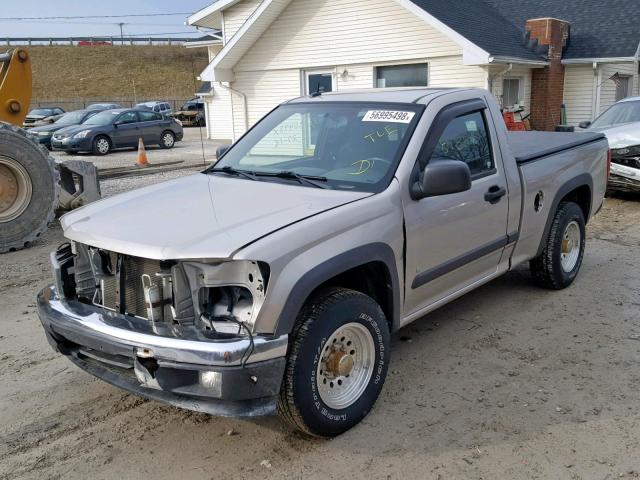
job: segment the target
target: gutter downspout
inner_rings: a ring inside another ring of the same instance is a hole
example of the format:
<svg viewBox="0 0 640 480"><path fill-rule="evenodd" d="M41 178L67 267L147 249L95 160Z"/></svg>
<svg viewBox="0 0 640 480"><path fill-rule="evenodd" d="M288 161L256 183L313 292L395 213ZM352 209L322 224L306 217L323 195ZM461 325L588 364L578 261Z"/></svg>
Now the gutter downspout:
<svg viewBox="0 0 640 480"><path fill-rule="evenodd" d="M246 95L240 91L236 90L229 86L225 85L221 82L217 82L219 86L232 94L235 94L241 97L243 103L244 119L244 128L245 134L248 130L248 104ZM233 137L234 142L236 141L235 128L235 121L232 126L234 138ZM233 111L233 99L231 95L232 107L232 113Z"/></svg>
<svg viewBox="0 0 640 480"><path fill-rule="evenodd" d="M597 62L592 62L593 74L593 81L594 89L592 97L592 109L591 122L598 116L600 108L600 88L601 88L599 67Z"/></svg>

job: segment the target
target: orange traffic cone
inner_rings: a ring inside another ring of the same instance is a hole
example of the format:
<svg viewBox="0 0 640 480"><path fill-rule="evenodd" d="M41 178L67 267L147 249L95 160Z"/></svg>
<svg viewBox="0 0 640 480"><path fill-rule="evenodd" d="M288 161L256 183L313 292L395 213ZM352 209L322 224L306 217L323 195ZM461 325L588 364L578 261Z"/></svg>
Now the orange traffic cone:
<svg viewBox="0 0 640 480"><path fill-rule="evenodd" d="M138 154L136 164L136 166L141 167L146 167L150 165L148 161L145 148L144 143L142 138L139 138L138 150Z"/></svg>

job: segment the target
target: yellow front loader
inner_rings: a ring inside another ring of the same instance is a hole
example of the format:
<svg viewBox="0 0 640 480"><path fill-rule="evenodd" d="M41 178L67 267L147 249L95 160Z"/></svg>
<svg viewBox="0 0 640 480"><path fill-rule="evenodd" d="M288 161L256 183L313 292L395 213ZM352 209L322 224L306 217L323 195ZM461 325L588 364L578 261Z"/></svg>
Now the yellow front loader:
<svg viewBox="0 0 640 480"><path fill-rule="evenodd" d="M0 53L0 253L24 248L39 237L54 219L57 212L73 209L100 198L96 167L89 162L71 160L57 164L47 150L24 130L20 128L28 111L32 92L32 73L29 53L23 49L15 49L5 53Z"/></svg>

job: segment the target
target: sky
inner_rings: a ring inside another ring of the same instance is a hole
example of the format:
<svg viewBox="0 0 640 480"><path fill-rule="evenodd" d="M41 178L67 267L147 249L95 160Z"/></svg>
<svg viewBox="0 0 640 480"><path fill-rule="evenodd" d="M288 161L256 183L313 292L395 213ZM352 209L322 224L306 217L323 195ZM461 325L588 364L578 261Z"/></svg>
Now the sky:
<svg viewBox="0 0 640 480"><path fill-rule="evenodd" d="M183 25L188 15L212 3L214 0L0 0L0 40L9 37L87 36L120 36L119 22L124 22L123 31L124 35L161 34L170 33L172 37L189 36L176 34L175 32L192 32L191 36L201 36L193 28ZM88 16L97 14L102 18L45 20L4 20L14 17ZM143 17L104 18L103 15L126 15L142 13ZM145 16L159 13L182 13L174 16Z"/></svg>

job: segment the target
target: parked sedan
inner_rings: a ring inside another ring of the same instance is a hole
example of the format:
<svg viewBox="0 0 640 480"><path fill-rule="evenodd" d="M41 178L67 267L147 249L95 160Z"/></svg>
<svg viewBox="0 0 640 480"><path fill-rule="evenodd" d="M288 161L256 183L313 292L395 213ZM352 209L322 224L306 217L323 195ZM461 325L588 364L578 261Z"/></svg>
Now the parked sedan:
<svg viewBox="0 0 640 480"><path fill-rule="evenodd" d="M24 127L27 128L33 125L35 122L43 120L45 118L60 114L65 113L64 109L57 107L43 107L31 110L27 115L24 121Z"/></svg>
<svg viewBox="0 0 640 480"><path fill-rule="evenodd" d="M67 127L81 124L90 117L98 113L98 110L79 110L62 114L56 121L50 124L36 127L29 130L30 133L36 137L39 143L51 149L51 139L53 134L57 131Z"/></svg>
<svg viewBox="0 0 640 480"><path fill-rule="evenodd" d="M89 105L85 108L88 110L96 110L100 111L104 110L117 109L123 108L122 105L115 103L94 103Z"/></svg>
<svg viewBox="0 0 640 480"><path fill-rule="evenodd" d="M631 97L621 100L613 105L592 122L582 122L579 126L589 131L604 133L608 139L611 150L612 163L608 186L610 190L626 191L640 193L640 97Z"/></svg>
<svg viewBox="0 0 640 480"><path fill-rule="evenodd" d="M137 146L141 137L146 145L156 144L163 148L172 148L176 142L183 139L183 127L177 120L164 118L161 114L147 110L129 109L104 110L87 119L83 124L64 128L56 132L52 138L51 143L53 150L62 150L68 152L91 152L97 155L105 155L114 149Z"/></svg>

